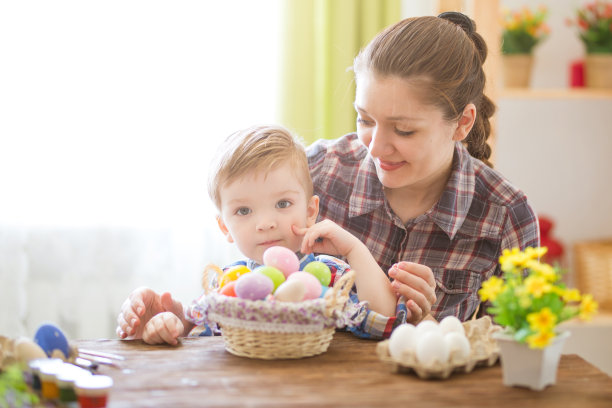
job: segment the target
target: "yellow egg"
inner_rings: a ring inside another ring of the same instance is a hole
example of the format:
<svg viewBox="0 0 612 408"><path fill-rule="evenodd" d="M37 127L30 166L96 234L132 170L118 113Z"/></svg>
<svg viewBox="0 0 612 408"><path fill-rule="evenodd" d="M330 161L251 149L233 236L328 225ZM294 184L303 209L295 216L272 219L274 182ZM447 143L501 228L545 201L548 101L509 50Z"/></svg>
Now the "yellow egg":
<svg viewBox="0 0 612 408"><path fill-rule="evenodd" d="M23 362L28 362L35 359L42 358L47 358L46 354L40 346L33 341L28 338L24 337L20 337L15 341L14 346L14 351L15 357L18 361Z"/></svg>
<svg viewBox="0 0 612 408"><path fill-rule="evenodd" d="M228 269L221 277L219 283L219 288L221 288L231 281L235 281L241 276L252 271L244 265L238 265Z"/></svg>

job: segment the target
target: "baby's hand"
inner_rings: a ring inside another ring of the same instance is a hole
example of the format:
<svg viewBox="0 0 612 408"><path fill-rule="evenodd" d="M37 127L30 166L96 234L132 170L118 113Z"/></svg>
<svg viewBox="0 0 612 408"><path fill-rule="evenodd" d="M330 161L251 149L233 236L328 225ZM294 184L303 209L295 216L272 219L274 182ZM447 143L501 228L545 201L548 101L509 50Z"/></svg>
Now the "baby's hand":
<svg viewBox="0 0 612 408"><path fill-rule="evenodd" d="M323 220L308 228L300 228L294 225L293 232L297 235L304 235L302 243L301 252L305 254L314 252L347 257L354 248L360 243L358 239L340 226L329 220Z"/></svg>
<svg viewBox="0 0 612 408"><path fill-rule="evenodd" d="M180 319L172 312L163 312L152 317L145 326L142 335L142 340L149 344L160 344L167 343L173 345L178 345L178 337L182 336L184 331L184 326Z"/></svg>
<svg viewBox="0 0 612 408"><path fill-rule="evenodd" d="M116 330L118 337L123 338L138 339L143 338L144 327L153 317L162 312L172 312L177 316L181 316L183 312L181 303L172 299L172 296L168 293L159 294L148 288L142 287L133 291L124 302L117 318L117 326Z"/></svg>

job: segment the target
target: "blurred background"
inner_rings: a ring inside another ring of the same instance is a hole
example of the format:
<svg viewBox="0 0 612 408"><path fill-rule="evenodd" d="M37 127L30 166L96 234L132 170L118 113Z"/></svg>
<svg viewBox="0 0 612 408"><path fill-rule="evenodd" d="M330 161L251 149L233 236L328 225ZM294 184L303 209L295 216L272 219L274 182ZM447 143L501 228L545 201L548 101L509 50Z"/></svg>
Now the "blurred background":
<svg viewBox="0 0 612 408"><path fill-rule="evenodd" d="M444 10L461 10L473 17L489 42L488 91L498 105L493 144L496 168L527 193L537 212L553 221L551 233L565 249L560 261L568 270L568 280L576 279L572 249L577 243L612 238L612 159L612 140L606 119L612 116L612 92L570 89L570 66L584 56L584 49L573 28L564 23L583 2L572 0L513 1L349 0L304 2L287 0L250 1L246 0L165 2L112 0L96 3L62 0L0 2L0 243L0 335L31 337L40 323L53 322L64 329L69 338L114 338L116 314L129 292L140 285L170 292L186 304L199 295L201 271L207 263L225 264L241 257L235 248L225 242L215 223L215 211L206 194L207 167L219 141L233 131L257 123L282 123L309 141L322 137L336 137L354 130L352 58L383 27L409 16L435 15ZM501 79L500 16L503 9L525 6L549 8L550 36L537 47L531 81L526 89L505 89Z"/></svg>

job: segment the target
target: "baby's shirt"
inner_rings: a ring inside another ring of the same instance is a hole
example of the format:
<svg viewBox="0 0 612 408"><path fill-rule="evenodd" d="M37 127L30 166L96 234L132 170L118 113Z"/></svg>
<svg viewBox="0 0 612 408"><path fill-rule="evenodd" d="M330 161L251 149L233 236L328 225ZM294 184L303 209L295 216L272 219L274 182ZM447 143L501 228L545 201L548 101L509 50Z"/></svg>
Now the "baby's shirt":
<svg viewBox="0 0 612 408"><path fill-rule="evenodd" d="M380 339L389 337L393 329L398 325L405 322L406 316L406 308L403 301L399 301L396 310L396 315L390 317L382 315L369 309L367 301L359 301L354 285L349 294L349 304L347 308L350 312L350 321L353 323L345 328L360 338ZM207 324L205 317L198 306L207 294L203 294L198 299L194 300L190 306L185 308L185 318L197 326L189 333L190 337L217 335L221 334L219 329L216 325ZM319 255L309 254L300 257L300 271L312 261L319 261L325 263L331 271L330 287L346 273L351 270L349 265L341 259L328 255ZM249 259L235 262L222 268L224 272L233 267L243 265L252 270L261 265Z"/></svg>

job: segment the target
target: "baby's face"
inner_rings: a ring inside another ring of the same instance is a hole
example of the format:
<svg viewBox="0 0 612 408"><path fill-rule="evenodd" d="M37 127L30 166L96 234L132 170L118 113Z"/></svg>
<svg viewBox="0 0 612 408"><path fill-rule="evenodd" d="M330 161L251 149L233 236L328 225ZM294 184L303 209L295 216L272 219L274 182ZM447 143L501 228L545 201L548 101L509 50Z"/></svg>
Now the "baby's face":
<svg viewBox="0 0 612 408"><path fill-rule="evenodd" d="M257 172L238 179L220 189L221 207L219 226L230 242L235 242L243 254L261 264L264 250L272 246L284 246L296 252L301 248L302 237L293 233L292 226L309 227L315 223L318 212L318 201L316 197L307 197L305 190L289 163L280 166L269 172Z"/></svg>

